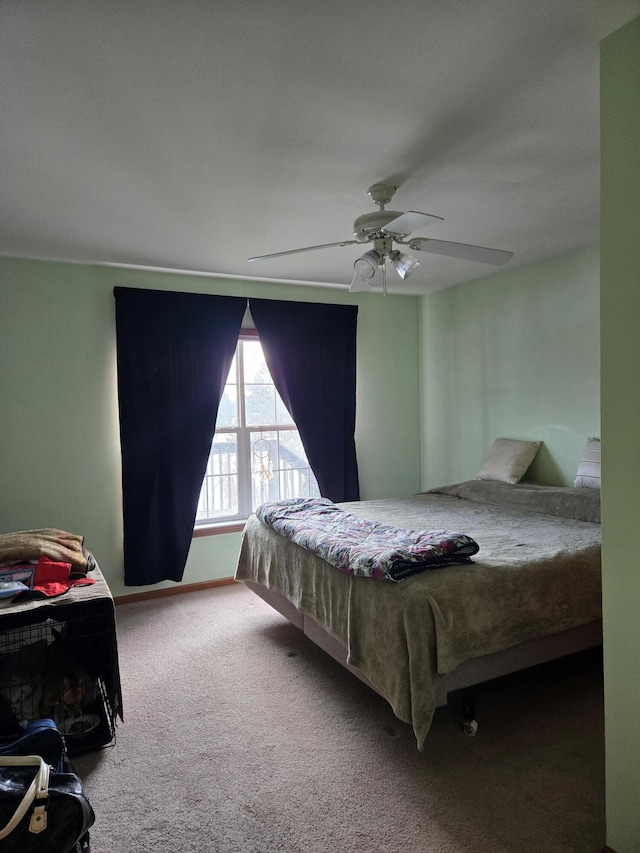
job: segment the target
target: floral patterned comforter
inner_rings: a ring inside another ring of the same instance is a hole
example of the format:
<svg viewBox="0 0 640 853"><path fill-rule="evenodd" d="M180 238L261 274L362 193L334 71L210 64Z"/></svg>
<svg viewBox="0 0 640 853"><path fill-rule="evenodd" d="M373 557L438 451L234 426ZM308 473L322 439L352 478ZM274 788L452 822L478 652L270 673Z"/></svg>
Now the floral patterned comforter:
<svg viewBox="0 0 640 853"><path fill-rule="evenodd" d="M443 530L419 531L404 529L357 517L343 510L328 499L302 498L265 503L258 507L256 514L260 521L298 545L314 553L346 573L398 582L411 575L424 570L468 563L480 548L475 540L465 534Z"/></svg>

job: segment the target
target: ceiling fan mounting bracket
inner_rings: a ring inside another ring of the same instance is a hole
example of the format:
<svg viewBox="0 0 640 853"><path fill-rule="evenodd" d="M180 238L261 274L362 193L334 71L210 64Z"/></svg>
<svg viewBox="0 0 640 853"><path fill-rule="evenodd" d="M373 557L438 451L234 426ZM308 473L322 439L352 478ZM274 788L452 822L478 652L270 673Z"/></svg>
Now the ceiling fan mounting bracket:
<svg viewBox="0 0 640 853"><path fill-rule="evenodd" d="M383 209L384 205L390 202L394 195L396 190L396 187L390 184L384 183L375 183L367 191L374 203L381 205L381 209Z"/></svg>

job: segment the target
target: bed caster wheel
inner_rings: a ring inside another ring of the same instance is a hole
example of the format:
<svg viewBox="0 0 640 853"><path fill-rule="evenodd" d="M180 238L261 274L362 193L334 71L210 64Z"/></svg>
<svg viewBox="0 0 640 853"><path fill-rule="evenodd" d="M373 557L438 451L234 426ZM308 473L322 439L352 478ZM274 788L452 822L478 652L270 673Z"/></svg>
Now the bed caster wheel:
<svg viewBox="0 0 640 853"><path fill-rule="evenodd" d="M461 711L464 734L468 736L475 736L478 729L478 723L476 719L476 693L471 690L463 690L461 693Z"/></svg>
<svg viewBox="0 0 640 853"><path fill-rule="evenodd" d="M464 720L463 725L463 730L466 736L475 736L477 732L478 728L478 722L474 719L469 720Z"/></svg>

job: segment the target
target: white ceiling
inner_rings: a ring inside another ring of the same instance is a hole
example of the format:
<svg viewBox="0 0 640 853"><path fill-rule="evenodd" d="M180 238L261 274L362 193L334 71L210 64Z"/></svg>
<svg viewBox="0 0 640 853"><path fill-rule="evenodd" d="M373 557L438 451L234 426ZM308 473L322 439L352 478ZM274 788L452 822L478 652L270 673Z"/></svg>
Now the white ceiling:
<svg viewBox="0 0 640 853"><path fill-rule="evenodd" d="M389 209L422 211L444 217L444 221L414 235L512 250L510 267L597 242L599 229L599 39L640 14L639 0L262 0L0 0L0 255L128 264L347 287L360 246L337 247L249 265L248 256L352 238L352 221L362 213L376 211L366 190L374 182L389 181L399 187ZM492 273L495 267L422 253L420 269L405 283L390 274L390 287L401 293L423 293Z"/></svg>

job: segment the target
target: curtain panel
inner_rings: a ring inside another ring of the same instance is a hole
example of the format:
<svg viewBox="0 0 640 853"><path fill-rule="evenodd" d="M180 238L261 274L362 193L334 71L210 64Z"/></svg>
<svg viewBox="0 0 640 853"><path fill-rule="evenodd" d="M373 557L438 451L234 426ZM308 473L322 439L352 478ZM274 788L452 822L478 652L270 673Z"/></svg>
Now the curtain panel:
<svg viewBox="0 0 640 853"><path fill-rule="evenodd" d="M146 585L166 580L181 581L191 542L200 490L212 442L219 405L235 349L247 303L245 298L115 287L118 384L123 492L124 566L125 585Z"/></svg>
<svg viewBox="0 0 640 853"><path fill-rule="evenodd" d="M249 298L249 305L267 363L276 387L297 427L311 467L316 477L322 496L335 502L359 500L359 485L355 443L356 385L356 344L357 306L283 301Z"/></svg>

